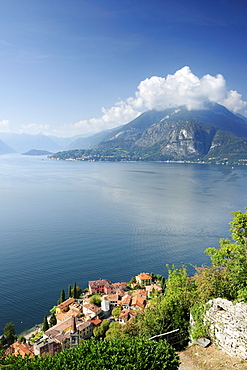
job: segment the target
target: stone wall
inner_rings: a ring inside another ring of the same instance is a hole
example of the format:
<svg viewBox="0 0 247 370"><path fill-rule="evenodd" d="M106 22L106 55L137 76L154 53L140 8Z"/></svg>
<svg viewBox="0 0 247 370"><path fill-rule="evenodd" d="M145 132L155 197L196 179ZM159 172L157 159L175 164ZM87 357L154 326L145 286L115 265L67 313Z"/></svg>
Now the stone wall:
<svg viewBox="0 0 247 370"><path fill-rule="evenodd" d="M209 334L213 342L220 348L231 356L236 356L247 360L247 303L238 303L234 304L226 299L217 298L207 303L208 307L204 319L209 331Z"/></svg>

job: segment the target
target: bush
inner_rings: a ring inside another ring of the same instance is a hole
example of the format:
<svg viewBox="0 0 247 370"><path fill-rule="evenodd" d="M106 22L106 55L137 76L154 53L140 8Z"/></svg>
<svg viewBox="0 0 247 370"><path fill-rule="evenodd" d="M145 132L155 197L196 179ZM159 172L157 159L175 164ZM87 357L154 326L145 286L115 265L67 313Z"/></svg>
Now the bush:
<svg viewBox="0 0 247 370"><path fill-rule="evenodd" d="M77 348L65 350L53 357L48 356L44 358L36 356L32 359L17 357L10 356L5 360L5 364L11 364L11 369L27 369L44 370L48 369L59 370L89 369L100 370L114 369L116 370L125 369L132 370L158 369L177 370L179 366L179 359L174 349L164 340L158 342L143 339L131 338L124 338L122 339L116 338L105 341L97 341L93 339L88 340L78 346Z"/></svg>

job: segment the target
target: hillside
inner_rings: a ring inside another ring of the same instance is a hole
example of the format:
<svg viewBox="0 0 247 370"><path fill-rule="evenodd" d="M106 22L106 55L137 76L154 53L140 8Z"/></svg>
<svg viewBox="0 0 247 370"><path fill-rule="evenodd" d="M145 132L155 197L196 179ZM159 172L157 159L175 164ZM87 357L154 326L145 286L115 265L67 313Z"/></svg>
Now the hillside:
<svg viewBox="0 0 247 370"><path fill-rule="evenodd" d="M181 161L201 161L213 163L224 162L235 164L238 163L244 164L247 159L247 121L240 116L235 115L229 111L224 107L217 104L208 104L203 110L189 111L182 107L179 109L168 109L164 111L156 111L154 110L146 112L127 124L108 133L103 137L103 141L94 148L90 150L81 150L66 152L60 152L50 157L54 159L104 160L118 161L125 160L168 161L166 160Z"/></svg>

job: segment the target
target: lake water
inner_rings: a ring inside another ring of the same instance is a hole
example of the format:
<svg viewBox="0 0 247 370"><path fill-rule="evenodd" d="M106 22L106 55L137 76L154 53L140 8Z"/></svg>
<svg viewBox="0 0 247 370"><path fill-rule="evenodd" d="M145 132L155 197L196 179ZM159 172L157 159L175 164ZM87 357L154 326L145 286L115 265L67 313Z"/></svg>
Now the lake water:
<svg viewBox="0 0 247 370"><path fill-rule="evenodd" d="M129 281L131 277L141 272L152 272L167 275L166 264L174 263L179 266L181 261L188 265L191 274L194 270L190 264L199 265L209 260L203 251L210 246L217 246L220 238L229 236L229 222L232 218L231 211L238 210L244 211L247 204L247 168L206 165L159 163L106 163L53 161L43 157L32 157L17 155L0 156L0 200L1 204L0 227L0 333L6 323L12 321L18 333L43 320L44 315L49 314L49 310L57 301L63 288L67 291L68 285L76 282L80 287L85 288L88 280L107 278L113 282L120 281Z"/></svg>

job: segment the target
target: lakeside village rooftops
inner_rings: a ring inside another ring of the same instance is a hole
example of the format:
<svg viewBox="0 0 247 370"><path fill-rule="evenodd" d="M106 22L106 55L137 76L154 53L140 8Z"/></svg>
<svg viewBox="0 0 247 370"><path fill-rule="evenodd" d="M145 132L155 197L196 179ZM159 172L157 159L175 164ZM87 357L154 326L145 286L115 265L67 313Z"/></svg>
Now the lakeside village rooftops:
<svg viewBox="0 0 247 370"><path fill-rule="evenodd" d="M90 294L97 293L111 294L115 293L116 290L120 288L120 289L125 290L127 289L127 284L129 283L124 282L112 283L107 279L99 279L101 280L88 281L88 285L89 291Z"/></svg>

